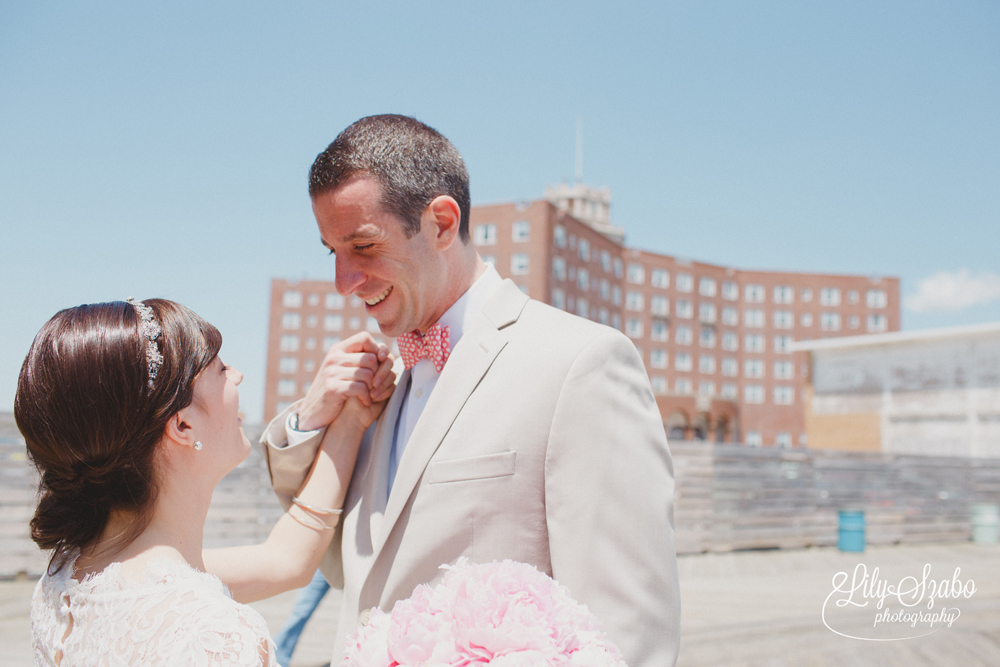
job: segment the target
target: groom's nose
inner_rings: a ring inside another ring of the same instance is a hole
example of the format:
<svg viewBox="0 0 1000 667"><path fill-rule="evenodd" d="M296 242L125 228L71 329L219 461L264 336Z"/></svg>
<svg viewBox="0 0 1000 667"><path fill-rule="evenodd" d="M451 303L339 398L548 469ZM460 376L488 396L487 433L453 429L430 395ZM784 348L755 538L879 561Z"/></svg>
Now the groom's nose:
<svg viewBox="0 0 1000 667"><path fill-rule="evenodd" d="M335 283L337 291L341 294L347 296L354 292L365 280L365 275L355 266L345 258L343 260L338 257L336 262L335 273Z"/></svg>

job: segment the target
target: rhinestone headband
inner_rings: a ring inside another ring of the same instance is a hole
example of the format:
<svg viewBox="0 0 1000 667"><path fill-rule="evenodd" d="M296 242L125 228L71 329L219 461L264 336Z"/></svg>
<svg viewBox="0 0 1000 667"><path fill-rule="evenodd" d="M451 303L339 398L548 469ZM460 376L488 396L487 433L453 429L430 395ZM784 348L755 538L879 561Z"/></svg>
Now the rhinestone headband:
<svg viewBox="0 0 1000 667"><path fill-rule="evenodd" d="M155 319L152 308L136 300L132 296L125 300L134 307L140 316L139 330L146 340L146 352L148 367L148 385L151 390L154 386L154 382L163 363L163 357L157 346L156 341L161 336L161 327Z"/></svg>

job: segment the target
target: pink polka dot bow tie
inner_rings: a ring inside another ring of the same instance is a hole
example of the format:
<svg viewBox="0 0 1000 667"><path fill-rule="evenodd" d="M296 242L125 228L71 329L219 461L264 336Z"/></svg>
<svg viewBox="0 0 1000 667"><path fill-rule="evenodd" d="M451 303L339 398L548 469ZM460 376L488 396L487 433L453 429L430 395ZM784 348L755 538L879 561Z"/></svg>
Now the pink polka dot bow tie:
<svg viewBox="0 0 1000 667"><path fill-rule="evenodd" d="M412 368L423 358L428 358L434 365L436 370L440 373L450 354L450 327L434 323L423 336L418 330L399 335L396 340L406 369Z"/></svg>

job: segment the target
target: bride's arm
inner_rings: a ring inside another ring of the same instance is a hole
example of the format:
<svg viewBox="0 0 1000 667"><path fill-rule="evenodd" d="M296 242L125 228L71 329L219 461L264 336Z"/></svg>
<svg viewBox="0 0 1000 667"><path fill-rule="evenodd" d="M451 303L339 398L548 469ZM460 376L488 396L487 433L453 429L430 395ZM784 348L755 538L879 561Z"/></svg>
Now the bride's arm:
<svg viewBox="0 0 1000 667"><path fill-rule="evenodd" d="M365 407L356 397L348 398L339 416L327 429L317 456L298 494L300 505L294 505L278 520L265 543L256 545L204 550L203 555L206 570L220 578L229 588L235 600L245 603L263 599L291 589L305 586L310 581L331 541L339 516L317 512L316 508L342 508L362 436L384 407L395 376L389 371L383 401ZM383 361L391 366L392 358ZM315 509L303 509L302 504Z"/></svg>

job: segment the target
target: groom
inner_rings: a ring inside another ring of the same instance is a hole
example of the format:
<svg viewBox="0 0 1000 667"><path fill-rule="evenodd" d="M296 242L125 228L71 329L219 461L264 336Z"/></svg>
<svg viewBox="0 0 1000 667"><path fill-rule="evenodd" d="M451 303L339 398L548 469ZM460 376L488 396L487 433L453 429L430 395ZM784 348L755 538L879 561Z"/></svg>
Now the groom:
<svg viewBox="0 0 1000 667"><path fill-rule="evenodd" d="M462 158L446 138L413 118L385 115L363 118L344 130L311 166L309 189L322 241L336 256L336 286L341 295L357 294L386 336L396 336L406 368L380 417L363 438L340 524L320 569L332 585L344 590L334 663L338 664L346 636L377 606L387 611L422 583L437 583L440 565L465 557L476 563L507 559L529 563L554 577L596 615L631 667L673 666L678 650L680 609L672 516L673 476L664 430L642 363L632 343L619 332L534 301L480 259L469 238L469 180ZM286 507L304 479L327 424L335 418L347 393L365 397L376 366L374 341L361 335L332 348L305 398L274 418L262 438L275 491Z"/></svg>

